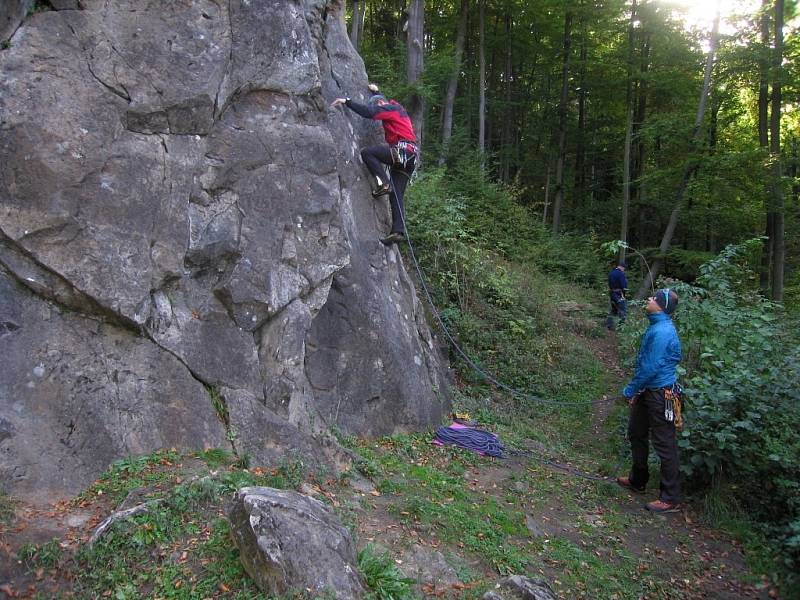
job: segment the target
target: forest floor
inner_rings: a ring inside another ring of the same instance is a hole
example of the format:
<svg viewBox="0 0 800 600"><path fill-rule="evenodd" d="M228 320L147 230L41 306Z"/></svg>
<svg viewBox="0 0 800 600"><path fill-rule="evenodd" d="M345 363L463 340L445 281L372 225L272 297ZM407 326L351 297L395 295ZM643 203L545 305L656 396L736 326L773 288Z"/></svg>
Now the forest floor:
<svg viewBox="0 0 800 600"><path fill-rule="evenodd" d="M299 465L289 463L276 470L246 469L218 450L188 456L169 451L119 462L79 498L43 507L5 500L5 517L0 519L0 598L111 598L118 600L145 598L264 598L242 570L223 514L228 495L239 486L252 484L294 488L330 503L355 534L359 549L369 545L370 552L391 557L390 563L414 582L409 597L444 598L479 598L505 574L517 573L544 578L561 599L692 599L777 598L779 593L751 574L740 547L730 536L701 524L700 511L690 504L680 513L656 516L643 509L643 503L657 496L657 476L645 495L635 495L614 485L612 476L623 473L625 465L606 458L619 453L620 424L627 409L620 401L597 404L569 443L555 443L540 432L545 416L495 420L481 425L496 431L513 451L505 460L482 457L457 448L432 446L430 433L371 440L344 439L345 443L362 457L349 477L329 478L305 473ZM90 551L85 544L100 521L114 511L153 498L165 499L159 508L116 524ZM613 334L583 335L582 339L610 373L614 387L622 377Z"/></svg>

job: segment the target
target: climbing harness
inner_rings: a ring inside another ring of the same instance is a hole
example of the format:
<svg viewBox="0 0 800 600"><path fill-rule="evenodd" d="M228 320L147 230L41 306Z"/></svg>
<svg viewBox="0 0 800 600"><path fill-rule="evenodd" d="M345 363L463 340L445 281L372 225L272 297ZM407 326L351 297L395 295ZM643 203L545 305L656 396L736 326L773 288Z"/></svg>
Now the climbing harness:
<svg viewBox="0 0 800 600"><path fill-rule="evenodd" d="M416 144L412 142L402 140L394 146L389 148L392 156L393 168L407 171L409 164L414 165L418 154L418 148Z"/></svg>

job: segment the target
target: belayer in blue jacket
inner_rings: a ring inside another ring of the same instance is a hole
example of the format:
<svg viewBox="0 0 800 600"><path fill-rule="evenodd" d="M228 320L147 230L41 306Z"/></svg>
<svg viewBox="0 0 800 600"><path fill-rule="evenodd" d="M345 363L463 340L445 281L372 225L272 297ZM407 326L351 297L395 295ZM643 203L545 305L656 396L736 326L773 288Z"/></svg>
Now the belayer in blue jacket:
<svg viewBox="0 0 800 600"><path fill-rule="evenodd" d="M660 289L649 299L645 309L650 323L641 340L634 377L622 392L631 406L628 428L633 463L629 477L620 477L616 479L620 485L637 492L643 492L649 479L648 460L650 440L661 462L661 478L659 499L646 505L652 512L677 512L681 499L678 450L676 436L675 414L680 415L679 396L676 400L677 367L682 357L681 344L671 316L677 306L678 298L676 293L668 289Z"/></svg>

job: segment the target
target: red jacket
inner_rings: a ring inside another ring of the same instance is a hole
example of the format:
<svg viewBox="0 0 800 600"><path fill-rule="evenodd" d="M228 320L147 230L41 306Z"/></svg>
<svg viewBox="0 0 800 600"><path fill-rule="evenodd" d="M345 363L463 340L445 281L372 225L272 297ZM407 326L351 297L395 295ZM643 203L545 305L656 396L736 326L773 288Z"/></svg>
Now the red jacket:
<svg viewBox="0 0 800 600"><path fill-rule="evenodd" d="M416 142L416 138L411 121L404 107L394 100L382 105L365 105L348 99L345 104L355 112L363 117L381 121L384 129L385 140L389 145L393 146L402 141Z"/></svg>

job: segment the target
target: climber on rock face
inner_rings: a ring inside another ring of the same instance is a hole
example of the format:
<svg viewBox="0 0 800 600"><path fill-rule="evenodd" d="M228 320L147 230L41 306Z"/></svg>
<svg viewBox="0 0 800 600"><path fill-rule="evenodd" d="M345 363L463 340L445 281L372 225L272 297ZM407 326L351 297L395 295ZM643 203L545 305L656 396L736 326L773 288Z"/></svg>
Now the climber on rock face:
<svg viewBox="0 0 800 600"><path fill-rule="evenodd" d="M337 98L330 106L335 107L343 104L361 116L382 122L386 143L362 149L361 156L365 164L376 179L377 187L372 194L376 198L388 193L392 215L392 226L390 234L380 241L387 245L403 241L405 228L403 197L405 189L415 169L419 151L411 120L403 106L394 100L387 101L374 83L368 86L371 96L366 105L354 101L349 98ZM384 165L389 166L389 177L387 181Z"/></svg>

